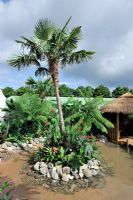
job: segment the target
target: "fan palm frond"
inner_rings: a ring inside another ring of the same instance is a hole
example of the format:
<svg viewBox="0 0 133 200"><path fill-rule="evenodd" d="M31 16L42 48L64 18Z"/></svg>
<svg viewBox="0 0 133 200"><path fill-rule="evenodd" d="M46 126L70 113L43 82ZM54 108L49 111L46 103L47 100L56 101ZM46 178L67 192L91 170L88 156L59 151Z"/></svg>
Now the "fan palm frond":
<svg viewBox="0 0 133 200"><path fill-rule="evenodd" d="M80 51L74 52L71 54L67 56L66 54L66 57L64 53L64 55L62 59L61 58L61 63L63 67L67 64L71 64L78 63L78 64L82 62L85 62L91 59L92 59L92 55L96 52L91 51L81 50Z"/></svg>
<svg viewBox="0 0 133 200"><path fill-rule="evenodd" d="M39 67L35 72L35 76L40 76L49 75L49 73L50 73L48 69L44 67Z"/></svg>
<svg viewBox="0 0 133 200"><path fill-rule="evenodd" d="M46 41L50 40L52 37L54 33L57 29L57 28L53 23L46 19L40 19L35 26L34 32L36 37L41 40Z"/></svg>
<svg viewBox="0 0 133 200"><path fill-rule="evenodd" d="M61 49L62 51L67 53L68 51L72 51L72 50L77 48L77 44L78 42L81 38L81 26L73 28L68 37L64 42L64 43Z"/></svg>
<svg viewBox="0 0 133 200"><path fill-rule="evenodd" d="M39 67L41 66L39 61L36 59L35 55L27 54L29 55L25 54L19 54L21 55L16 55L16 56L7 61L10 66L20 69L22 67L28 66L33 64L34 65L38 66Z"/></svg>

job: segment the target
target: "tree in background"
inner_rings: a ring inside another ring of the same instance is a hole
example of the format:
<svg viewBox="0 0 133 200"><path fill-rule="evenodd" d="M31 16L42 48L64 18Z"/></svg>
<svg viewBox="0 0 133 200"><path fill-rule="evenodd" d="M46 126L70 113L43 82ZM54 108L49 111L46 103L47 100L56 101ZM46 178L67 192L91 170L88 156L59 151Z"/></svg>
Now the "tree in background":
<svg viewBox="0 0 133 200"><path fill-rule="evenodd" d="M14 95L15 93L14 89L10 87L6 87L2 89L3 93L5 96L6 97L8 98L9 97Z"/></svg>
<svg viewBox="0 0 133 200"><path fill-rule="evenodd" d="M70 88L66 85L65 84L61 84L59 87L60 95L62 97L68 97L73 96L73 93L74 89Z"/></svg>
<svg viewBox="0 0 133 200"><path fill-rule="evenodd" d="M31 91L29 87L21 87L17 89L16 89L14 93L14 95L18 96L22 96L23 94L28 93L28 94L32 92Z"/></svg>
<svg viewBox="0 0 133 200"><path fill-rule="evenodd" d="M8 62L11 66L16 67L19 69L23 68L22 67L34 65L38 67L35 73L37 75L41 75L50 74L53 81L58 109L59 116L60 120L60 129L64 136L66 136L65 125L63 115L62 108L59 96L59 76L58 78L59 71L59 67L60 65L64 67L69 64L78 63L79 63L90 60L95 52L83 50L78 50L77 52L78 44L78 43L81 39L81 26L73 28L70 32L68 31L67 26L71 18L69 18L64 27L61 29L54 24L49 21L45 19L46 20L43 19L39 20L34 29L34 36L35 37L31 38L22 37L21 40L17 40L16 42L20 44L23 48L21 53L8 61ZM44 68L44 65L42 61L46 61L48 66Z"/></svg>
<svg viewBox="0 0 133 200"><path fill-rule="evenodd" d="M133 95L133 89L130 89L130 93L132 93Z"/></svg>
<svg viewBox="0 0 133 200"><path fill-rule="evenodd" d="M110 90L106 87L103 85L99 85L98 87L94 89L93 97L94 95L94 97L101 96L105 98L110 98L111 96Z"/></svg>
<svg viewBox="0 0 133 200"><path fill-rule="evenodd" d="M75 90L74 88L73 95L76 97L82 97L82 95L83 93L85 97L93 97L93 93L94 89L90 86L84 87L85 86L81 86L77 87Z"/></svg>
<svg viewBox="0 0 133 200"><path fill-rule="evenodd" d="M112 96L116 98L128 92L129 92L129 88L127 87L116 87L112 92Z"/></svg>

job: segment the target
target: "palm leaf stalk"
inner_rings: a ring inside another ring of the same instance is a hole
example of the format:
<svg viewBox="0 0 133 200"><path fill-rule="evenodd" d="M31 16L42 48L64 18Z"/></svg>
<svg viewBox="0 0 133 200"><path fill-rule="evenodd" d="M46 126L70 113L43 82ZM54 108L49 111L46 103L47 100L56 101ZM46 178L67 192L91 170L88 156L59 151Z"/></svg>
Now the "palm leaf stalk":
<svg viewBox="0 0 133 200"><path fill-rule="evenodd" d="M37 68L35 75L41 75L50 74L52 78L54 85L55 92L58 109L58 111L60 119L60 127L62 134L66 135L65 129L64 116L63 118L62 106L60 101L59 90L59 76L58 78L59 70L59 66L62 66L62 68L69 64L78 63L84 62L89 60L92 59L92 55L96 52L83 50L77 51L76 50L78 46L78 43L81 39L81 26L73 28L70 32L66 29L71 18L72 17L70 17L62 29L61 29L46 19L40 19L36 25L35 24L34 33L34 37L30 38L22 37L20 38L22 39L15 41L20 44L22 48L22 53L9 60L8 61L9 64L14 67L18 68L19 70L23 67L31 66L35 65ZM47 62L47 67L43 66L44 61Z"/></svg>

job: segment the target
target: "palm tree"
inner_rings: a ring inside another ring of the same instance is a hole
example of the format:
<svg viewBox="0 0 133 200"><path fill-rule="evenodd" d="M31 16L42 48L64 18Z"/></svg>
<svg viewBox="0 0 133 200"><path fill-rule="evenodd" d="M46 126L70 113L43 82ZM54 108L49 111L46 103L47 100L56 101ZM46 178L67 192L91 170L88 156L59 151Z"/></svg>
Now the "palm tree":
<svg viewBox="0 0 133 200"><path fill-rule="evenodd" d="M42 102L43 100L48 94L53 85L51 81L51 78L48 78L44 80L39 80L37 81L35 80L31 77L30 76L28 80L27 78L26 85L30 86L30 88L34 90L36 94L37 93L38 94L41 100Z"/></svg>
<svg viewBox="0 0 133 200"><path fill-rule="evenodd" d="M10 59L8 62L11 66L16 67L17 67L19 71L22 67L33 65L37 66L37 71L36 69L35 75L41 75L50 74L52 78L54 86L59 115L60 121L60 128L62 133L66 136L65 129L65 127L63 115L62 108L59 96L59 81L58 77L59 69L60 64L63 67L67 65L75 63L79 63L90 60L95 52L83 50L76 51L77 47L78 47L78 43L81 38L81 26L73 28L70 32L66 29L71 17L70 17L62 29L61 29L46 19L40 19L36 25L35 24L34 33L34 37L31 38L21 37L21 40L16 40L17 43L21 44L22 48L22 53ZM44 66L44 61L47 62L47 67Z"/></svg>

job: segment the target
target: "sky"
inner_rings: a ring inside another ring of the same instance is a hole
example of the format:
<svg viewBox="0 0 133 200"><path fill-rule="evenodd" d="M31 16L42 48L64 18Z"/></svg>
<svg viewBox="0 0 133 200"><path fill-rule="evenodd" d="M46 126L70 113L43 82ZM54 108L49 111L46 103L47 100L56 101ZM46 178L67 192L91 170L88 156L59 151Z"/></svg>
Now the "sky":
<svg viewBox="0 0 133 200"><path fill-rule="evenodd" d="M15 43L15 40L20 38L20 36L24 36L29 37L33 36L33 28L39 18L48 18L58 25L62 27L71 15L72 19L69 24L68 29L71 31L74 26L82 26L82 39L79 45L80 49L95 51L96 53L91 61L84 63L67 66L64 70L60 69L60 83L64 83L71 87L77 87L81 85L85 86L90 85L93 87L97 87L98 85L103 84L111 89L112 89L118 86L126 86L133 89L133 0L0 0L0 89L8 86L16 88L23 86L26 80L30 76L34 77L34 73L36 68L32 66L19 71L11 67L7 64L7 60L19 52L18 44Z"/></svg>

